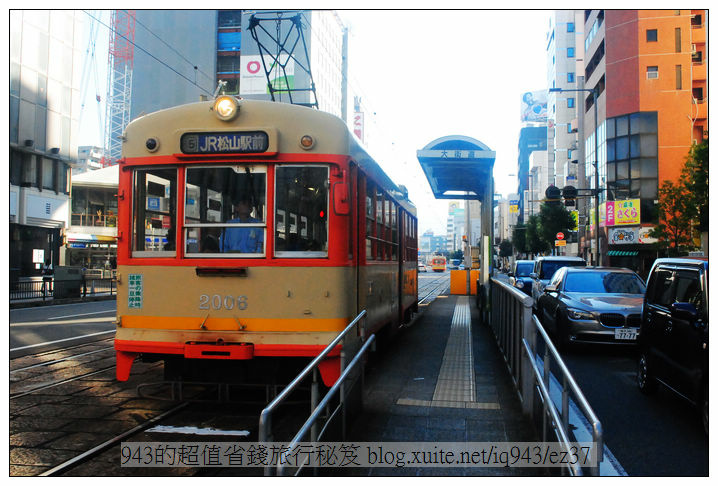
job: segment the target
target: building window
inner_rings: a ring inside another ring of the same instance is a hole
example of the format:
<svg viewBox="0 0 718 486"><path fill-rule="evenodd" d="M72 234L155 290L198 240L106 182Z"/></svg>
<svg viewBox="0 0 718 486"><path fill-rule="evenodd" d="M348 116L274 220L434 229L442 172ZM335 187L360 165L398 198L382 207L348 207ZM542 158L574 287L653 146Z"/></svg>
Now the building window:
<svg viewBox="0 0 718 486"><path fill-rule="evenodd" d="M682 88L682 78L681 65L677 65L675 66L676 84L676 90L681 90Z"/></svg>
<svg viewBox="0 0 718 486"><path fill-rule="evenodd" d="M573 22L568 22L567 25L567 31L568 33L572 33L575 32L575 26Z"/></svg>
<svg viewBox="0 0 718 486"><path fill-rule="evenodd" d="M657 29L648 29L646 32L646 41L649 42L657 42Z"/></svg>
<svg viewBox="0 0 718 486"><path fill-rule="evenodd" d="M702 24L702 16L698 14L691 16L691 26L694 27L700 27Z"/></svg>
<svg viewBox="0 0 718 486"><path fill-rule="evenodd" d="M693 63L701 63L703 62L702 55L702 51L699 51L694 47L693 51L691 55L691 59Z"/></svg>
<svg viewBox="0 0 718 486"><path fill-rule="evenodd" d="M575 106L575 98L567 98L567 107L570 108L574 108Z"/></svg>
<svg viewBox="0 0 718 486"><path fill-rule="evenodd" d="M572 83L575 82L575 74L576 73L571 72L567 73L567 81L568 83Z"/></svg>
<svg viewBox="0 0 718 486"><path fill-rule="evenodd" d="M695 103L702 103L704 102L703 93L703 89L702 87L692 88L692 94L694 102Z"/></svg>
<svg viewBox="0 0 718 486"><path fill-rule="evenodd" d="M568 58L572 58L575 57L575 48L571 47L568 47L567 50L567 56Z"/></svg>
<svg viewBox="0 0 718 486"><path fill-rule="evenodd" d="M681 29L679 28L675 28L675 52L678 53L682 52L681 47Z"/></svg>
<svg viewBox="0 0 718 486"><path fill-rule="evenodd" d="M658 66L647 66L647 68L646 75L647 79L658 79Z"/></svg>

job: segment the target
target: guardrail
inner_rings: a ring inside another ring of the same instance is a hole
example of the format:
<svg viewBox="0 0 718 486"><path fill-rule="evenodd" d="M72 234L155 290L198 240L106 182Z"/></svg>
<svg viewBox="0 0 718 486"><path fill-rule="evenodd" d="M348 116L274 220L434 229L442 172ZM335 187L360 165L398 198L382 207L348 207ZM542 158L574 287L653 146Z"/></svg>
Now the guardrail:
<svg viewBox="0 0 718 486"><path fill-rule="evenodd" d="M375 340L375 336L373 333L367 340L359 351L340 376L337 381L327 393L325 397L316 407L309 418L303 425L291 441L287 449L291 452L302 439L315 425L320 415L327 407L338 390L340 390L342 396L339 404L329 416L323 429L312 441L314 442L321 439L326 428L331 421L342 408L344 399L343 392L343 384L355 366L363 357L366 351L370 349ZM283 476L285 465L280 463L277 467L277 476ZM302 465L298 466L295 476L299 475L307 460Z"/></svg>
<svg viewBox="0 0 718 486"><path fill-rule="evenodd" d="M9 287L10 301L15 302L38 300L46 301L50 299L71 298L83 298L100 294L107 294L114 295L117 291L117 282L116 278L87 278L83 280L73 279L53 279L49 280L23 280L11 282Z"/></svg>
<svg viewBox="0 0 718 486"><path fill-rule="evenodd" d="M367 314L366 310L362 310L331 343L327 345L321 353L310 362L288 386L284 388L274 400L262 410L259 421L258 438L259 442L268 442L272 440L271 428L273 412L298 386L309 374L313 373L314 380L311 390L311 411L313 416L318 407L318 365L344 338ZM337 382L342 386L339 409L342 405L344 400L343 383L351 368L344 368L344 350L341 351L342 374ZM314 422L312 428L312 441L316 441L319 436ZM362 326L360 333L362 342L365 338L365 331ZM265 475L270 475L271 470L265 467ZM337 411L327 420L327 424L332 420ZM374 339L368 339L362 349L366 348L366 344ZM352 361L352 367L357 358ZM335 387L333 386L327 396Z"/></svg>
<svg viewBox="0 0 718 486"><path fill-rule="evenodd" d="M550 339L540 322L531 312L533 299L512 286L493 277L490 282L490 297L489 322L521 400L523 412L536 419L535 405L541 405L542 439L547 441L549 424L559 441L568 446L573 434L569 429L569 395L573 396L575 402L592 427L592 440L596 447L597 466L586 471L592 475L599 475L598 465L603 459L603 438L601 424ZM560 413L556 408L550 395L551 362L555 362L561 375L559 380L562 384ZM543 374L539 369L537 362L537 337L541 338L544 344L543 365ZM583 475L584 471L578 466L568 467L569 475Z"/></svg>

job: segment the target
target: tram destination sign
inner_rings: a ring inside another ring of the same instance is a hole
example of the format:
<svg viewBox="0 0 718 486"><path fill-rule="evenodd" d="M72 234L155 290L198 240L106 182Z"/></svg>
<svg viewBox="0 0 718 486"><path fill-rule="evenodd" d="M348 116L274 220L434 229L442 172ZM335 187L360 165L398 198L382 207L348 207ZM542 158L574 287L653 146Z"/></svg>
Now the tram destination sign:
<svg viewBox="0 0 718 486"><path fill-rule="evenodd" d="M189 133L183 134L180 141L182 153L189 154L222 154L245 153L260 153L264 152L268 149L269 141L268 134L262 131L250 131L248 132L215 132Z"/></svg>

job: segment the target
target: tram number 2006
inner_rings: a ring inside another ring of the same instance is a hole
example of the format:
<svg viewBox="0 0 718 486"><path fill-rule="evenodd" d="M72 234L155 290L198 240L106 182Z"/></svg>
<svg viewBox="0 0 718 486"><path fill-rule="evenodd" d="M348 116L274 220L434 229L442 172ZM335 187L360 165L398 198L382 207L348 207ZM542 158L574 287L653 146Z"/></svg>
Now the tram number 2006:
<svg viewBox="0 0 718 486"><path fill-rule="evenodd" d="M203 293L200 297L199 310L207 310L211 309L218 310L224 309L228 310L232 310L236 308L239 310L245 310L248 306L248 301L247 296L242 295L237 297L231 296L223 296L216 294L211 296Z"/></svg>

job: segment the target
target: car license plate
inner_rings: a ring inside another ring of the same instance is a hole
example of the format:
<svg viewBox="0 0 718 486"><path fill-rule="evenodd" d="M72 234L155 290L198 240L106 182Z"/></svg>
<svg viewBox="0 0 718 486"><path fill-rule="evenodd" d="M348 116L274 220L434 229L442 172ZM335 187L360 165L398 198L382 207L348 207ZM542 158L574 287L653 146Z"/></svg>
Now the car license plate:
<svg viewBox="0 0 718 486"><path fill-rule="evenodd" d="M627 329L621 328L614 330L615 334L615 339L620 340L637 340L637 331L634 329Z"/></svg>

